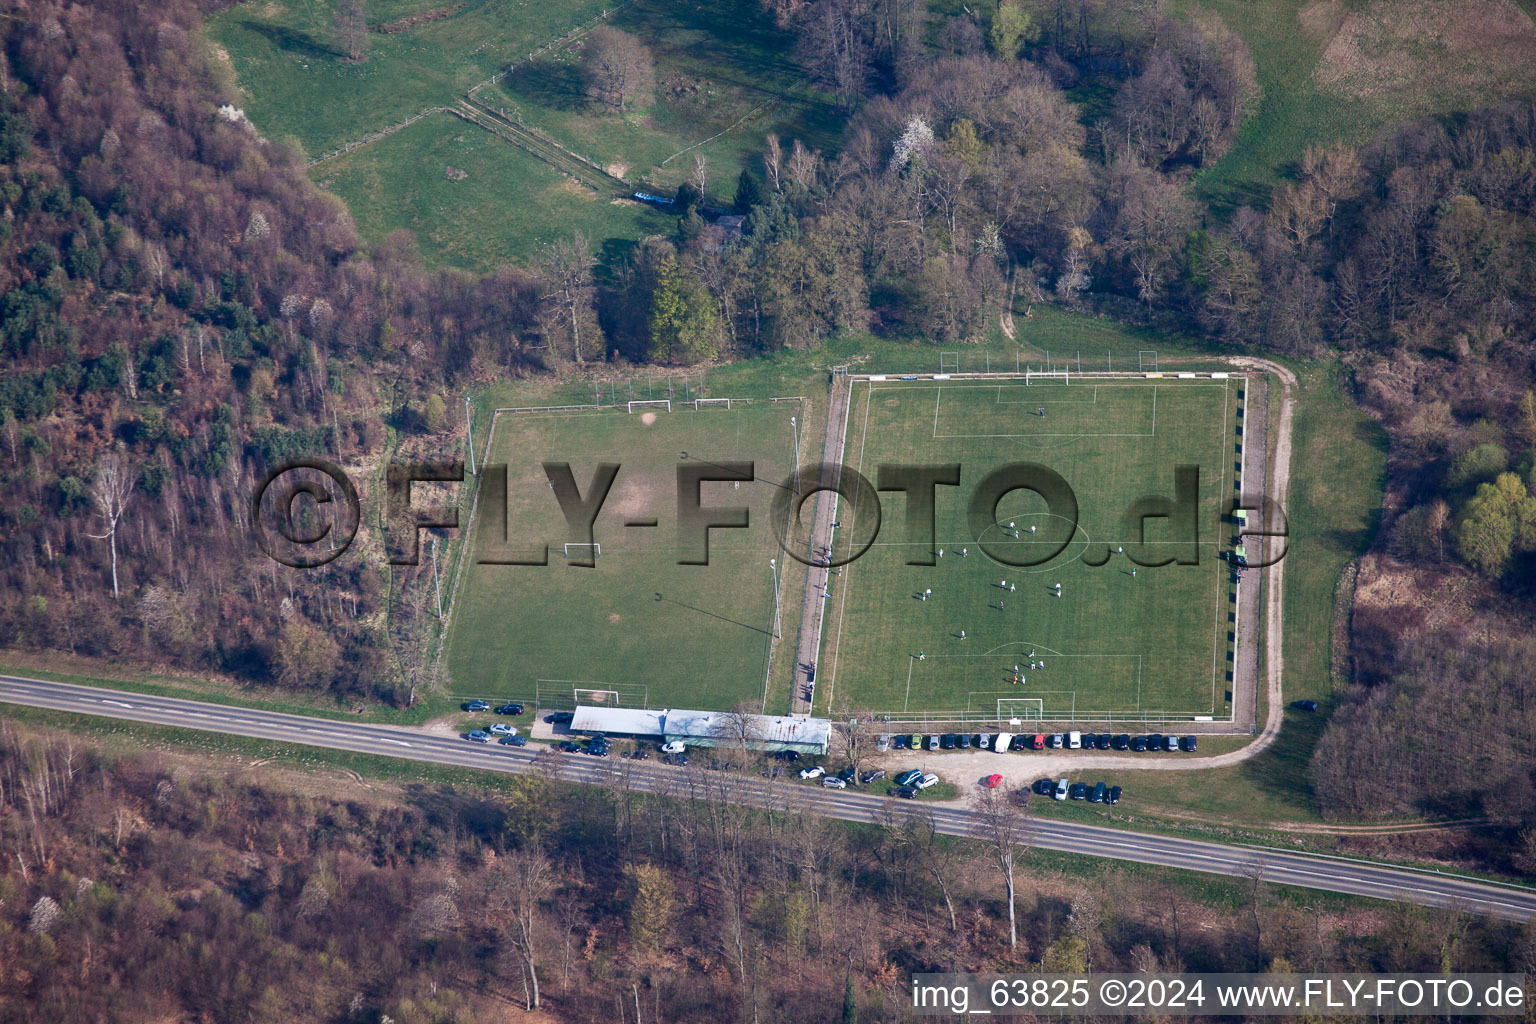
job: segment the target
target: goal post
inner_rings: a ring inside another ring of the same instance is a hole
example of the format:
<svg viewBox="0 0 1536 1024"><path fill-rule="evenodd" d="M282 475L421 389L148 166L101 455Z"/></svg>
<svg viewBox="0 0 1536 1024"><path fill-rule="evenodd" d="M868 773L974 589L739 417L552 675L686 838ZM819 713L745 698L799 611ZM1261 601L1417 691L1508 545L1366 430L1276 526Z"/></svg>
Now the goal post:
<svg viewBox="0 0 1536 1024"><path fill-rule="evenodd" d="M627 402L627 411L632 414L638 409L649 408L661 408L668 412L672 412L672 404L670 399L652 399L650 400L633 400Z"/></svg>
<svg viewBox="0 0 1536 1024"><path fill-rule="evenodd" d="M1055 385L1060 386L1070 385L1070 371L1025 371L1025 382L1027 386Z"/></svg>
<svg viewBox="0 0 1536 1024"><path fill-rule="evenodd" d="M730 398L698 398L694 400L694 406L695 410L700 410L708 408L723 408L729 410L733 400Z"/></svg>
<svg viewBox="0 0 1536 1024"><path fill-rule="evenodd" d="M648 684L586 681L588 685L571 684L570 695L576 707L606 707L640 709L649 709Z"/></svg>
<svg viewBox="0 0 1536 1024"><path fill-rule="evenodd" d="M959 372L960 366L960 355L959 351L940 352L940 372L944 373Z"/></svg>
<svg viewBox="0 0 1536 1024"><path fill-rule="evenodd" d="M997 716L1000 721L1043 721L1043 698L997 698Z"/></svg>
<svg viewBox="0 0 1536 1024"><path fill-rule="evenodd" d="M601 546L599 542L590 543L565 543L563 549L563 555L568 559L592 559L601 556Z"/></svg>
<svg viewBox="0 0 1536 1024"><path fill-rule="evenodd" d="M573 687L573 698L576 706L607 706L618 707L623 706L618 690L613 689L587 687Z"/></svg>

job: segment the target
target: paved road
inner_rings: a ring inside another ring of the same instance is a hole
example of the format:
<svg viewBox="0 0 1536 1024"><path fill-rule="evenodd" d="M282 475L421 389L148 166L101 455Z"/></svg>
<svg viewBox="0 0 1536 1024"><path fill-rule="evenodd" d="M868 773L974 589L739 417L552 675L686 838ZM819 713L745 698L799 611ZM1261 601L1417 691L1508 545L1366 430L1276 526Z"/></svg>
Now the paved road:
<svg viewBox="0 0 1536 1024"><path fill-rule="evenodd" d="M1029 840L1035 847L1240 877L1258 871L1266 881L1441 907L1521 921L1536 917L1536 890L1370 863L1034 819ZM17 704L436 763L515 773L529 768L540 755L531 749L479 745L404 728L305 717L62 683L0 676L0 701ZM980 828L977 814L962 806L914 805L860 792L841 792L720 772L675 768L656 763L544 753L558 776L578 783L621 786L682 797L716 795L753 805L800 810L852 821L880 821L888 814L931 810L941 831L970 836Z"/></svg>

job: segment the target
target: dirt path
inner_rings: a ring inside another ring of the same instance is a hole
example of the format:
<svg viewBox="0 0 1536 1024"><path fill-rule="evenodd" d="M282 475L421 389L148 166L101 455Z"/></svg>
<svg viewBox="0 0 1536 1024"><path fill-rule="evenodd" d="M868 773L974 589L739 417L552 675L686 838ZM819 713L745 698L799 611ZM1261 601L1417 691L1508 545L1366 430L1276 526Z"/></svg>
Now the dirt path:
<svg viewBox="0 0 1536 1024"><path fill-rule="evenodd" d="M827 568L813 565L809 568L804 594L793 681L792 714L808 715L813 701L807 699L810 668L817 662L828 601L825 597L829 575ZM851 391L846 377L835 377L831 386L826 431L821 452L822 464L834 467L841 466ZM812 533L812 559L822 548L830 553L833 524L837 508L837 492L829 487L837 481L822 480L829 488L816 494Z"/></svg>

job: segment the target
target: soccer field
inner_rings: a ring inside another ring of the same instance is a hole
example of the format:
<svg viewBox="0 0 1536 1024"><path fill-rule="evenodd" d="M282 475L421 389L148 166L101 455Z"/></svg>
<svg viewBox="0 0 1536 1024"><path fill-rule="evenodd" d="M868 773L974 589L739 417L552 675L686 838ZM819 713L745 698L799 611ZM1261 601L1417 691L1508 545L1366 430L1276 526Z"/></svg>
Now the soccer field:
<svg viewBox="0 0 1536 1024"><path fill-rule="evenodd" d="M447 660L457 694L536 701L542 706L570 706L576 688L615 691L620 707L728 709L741 699L763 700L774 624L774 581L769 558L783 560L767 517L774 493L791 472L794 455L791 416L805 417L801 402L761 402L695 409L691 403L673 402L672 410L648 408L500 414L485 463L507 465L509 549L549 545L548 566L479 563L499 526L482 492L466 574L453 612ZM707 565L678 565L677 467L686 462L711 468L734 460L756 463L756 481L703 482L699 498L705 508L741 506L749 509L751 528L710 530ZM584 499L600 462L621 466L594 525L594 537L600 549L589 569L571 564L588 550L566 550L567 524L542 463L567 462ZM785 632L796 627L800 597L782 596ZM654 518L656 526L625 525Z"/></svg>
<svg viewBox="0 0 1536 1024"><path fill-rule="evenodd" d="M1234 492L1244 380L1072 376L1029 379L854 381L844 459L873 482L882 464L960 464L960 485L936 487L936 542L914 544L907 536L903 493L882 492L882 526L870 550L833 576L818 671L816 710L851 709L896 716L1092 720L1230 715L1234 590L1228 561L1236 529L1221 519ZM981 517L967 509L977 486L994 469L1017 462L1036 463L1062 476L1076 498L1076 522L1031 490L1010 490ZM1168 518L1146 518L1143 533L1126 514L1153 495L1175 499L1175 467L1198 467L1198 564L1150 564L1189 550ZM841 556L868 538L853 509L844 502L833 550ZM932 550L933 566L906 564Z"/></svg>

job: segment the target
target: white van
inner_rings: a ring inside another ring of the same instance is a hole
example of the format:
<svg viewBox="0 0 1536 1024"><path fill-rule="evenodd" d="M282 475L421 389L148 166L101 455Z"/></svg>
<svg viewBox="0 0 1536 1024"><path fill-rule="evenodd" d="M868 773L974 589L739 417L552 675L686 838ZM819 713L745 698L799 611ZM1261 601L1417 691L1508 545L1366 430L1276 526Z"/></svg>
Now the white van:
<svg viewBox="0 0 1536 1024"><path fill-rule="evenodd" d="M686 748L685 742L681 740L673 740L663 744L660 748L661 752L674 754L683 753Z"/></svg>
<svg viewBox="0 0 1536 1024"><path fill-rule="evenodd" d="M1082 735L1080 731L1070 731L1067 737L1067 749L1081 749L1082 743Z"/></svg>
<svg viewBox="0 0 1536 1024"><path fill-rule="evenodd" d="M1006 754L1009 750L1013 734L1005 732L1001 732L996 735L993 745L993 749L997 752Z"/></svg>

